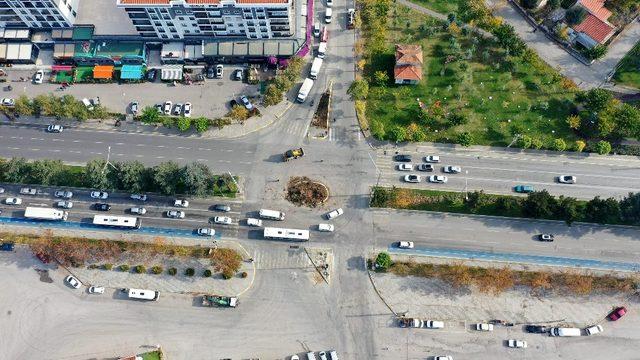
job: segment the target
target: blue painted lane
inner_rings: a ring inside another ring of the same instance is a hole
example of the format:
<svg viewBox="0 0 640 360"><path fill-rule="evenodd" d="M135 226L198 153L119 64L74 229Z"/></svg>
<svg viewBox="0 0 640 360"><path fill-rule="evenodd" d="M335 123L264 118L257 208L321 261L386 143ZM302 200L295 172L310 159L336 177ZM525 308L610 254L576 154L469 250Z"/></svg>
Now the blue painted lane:
<svg viewBox="0 0 640 360"><path fill-rule="evenodd" d="M489 261L494 261L551 266L571 267L603 270L626 271L635 272L640 271L640 263L633 263L572 258L535 255L528 255L513 253L497 253L484 251L464 250L441 248L431 248L417 247L413 249L400 249L391 245L387 250L391 253L406 255L412 255L470 260Z"/></svg>

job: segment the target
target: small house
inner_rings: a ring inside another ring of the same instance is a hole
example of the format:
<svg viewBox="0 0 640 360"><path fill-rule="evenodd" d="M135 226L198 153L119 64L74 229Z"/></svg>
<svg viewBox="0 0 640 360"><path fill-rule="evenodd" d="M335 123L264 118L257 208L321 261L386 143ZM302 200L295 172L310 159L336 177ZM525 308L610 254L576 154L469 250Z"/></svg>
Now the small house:
<svg viewBox="0 0 640 360"><path fill-rule="evenodd" d="M423 68L423 55L421 45L406 45L396 44L396 48L394 74L394 79L396 84L417 84L422 80Z"/></svg>

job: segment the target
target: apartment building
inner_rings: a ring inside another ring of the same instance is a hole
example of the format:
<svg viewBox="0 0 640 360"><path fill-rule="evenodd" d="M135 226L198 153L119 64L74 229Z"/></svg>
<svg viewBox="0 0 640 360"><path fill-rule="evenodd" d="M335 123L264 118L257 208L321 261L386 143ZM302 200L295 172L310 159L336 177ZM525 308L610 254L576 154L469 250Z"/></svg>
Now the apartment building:
<svg viewBox="0 0 640 360"><path fill-rule="evenodd" d="M152 39L180 39L214 37L225 37L255 39L264 39L288 37L292 36L293 0L117 0L117 7L124 8L136 29L143 38Z"/></svg>
<svg viewBox="0 0 640 360"><path fill-rule="evenodd" d="M0 0L0 28L19 28L42 29L65 28L72 27L75 21L80 0Z"/></svg>

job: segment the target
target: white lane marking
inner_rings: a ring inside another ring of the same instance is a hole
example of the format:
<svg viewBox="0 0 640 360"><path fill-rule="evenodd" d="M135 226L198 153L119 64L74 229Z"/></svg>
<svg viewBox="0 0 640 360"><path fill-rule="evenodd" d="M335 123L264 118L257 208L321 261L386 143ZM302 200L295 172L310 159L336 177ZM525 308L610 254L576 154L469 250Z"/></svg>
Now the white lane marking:
<svg viewBox="0 0 640 360"><path fill-rule="evenodd" d="M495 171L517 172L534 173L542 173L559 175L559 173L557 172L538 170L511 169L499 168L484 167L474 166L465 166L464 169L473 169ZM580 173L570 172L573 176L581 176L593 178L599 178L623 179L628 180L640 180L640 177L628 177L607 175L591 174Z"/></svg>
<svg viewBox="0 0 640 360"><path fill-rule="evenodd" d="M82 142L79 140L74 140L71 142L76 143Z"/></svg>
<svg viewBox="0 0 640 360"><path fill-rule="evenodd" d="M48 151L54 152L58 152L62 151L57 149L55 150L50 150Z"/></svg>
<svg viewBox="0 0 640 360"><path fill-rule="evenodd" d="M41 149L37 148L33 148L30 150L34 151L38 151Z"/></svg>
<svg viewBox="0 0 640 360"><path fill-rule="evenodd" d="M198 148L199 151L210 151L213 149L205 148Z"/></svg>
<svg viewBox="0 0 640 360"><path fill-rule="evenodd" d="M178 149L184 149L188 150L192 148L179 146L175 148Z"/></svg>
<svg viewBox="0 0 640 360"><path fill-rule="evenodd" d="M159 159L163 159L166 157L162 156L158 156L155 158Z"/></svg>
<svg viewBox="0 0 640 360"><path fill-rule="evenodd" d="M120 142L116 143L114 144L116 145L124 145L124 143Z"/></svg>
<svg viewBox="0 0 640 360"><path fill-rule="evenodd" d="M135 146L139 147L143 147L147 145L143 144L138 144Z"/></svg>
<svg viewBox="0 0 640 360"><path fill-rule="evenodd" d="M97 141L94 143L98 144L102 144L104 142L100 141Z"/></svg>
<svg viewBox="0 0 640 360"><path fill-rule="evenodd" d="M18 147L10 147L7 149L16 150L20 150L20 148Z"/></svg>

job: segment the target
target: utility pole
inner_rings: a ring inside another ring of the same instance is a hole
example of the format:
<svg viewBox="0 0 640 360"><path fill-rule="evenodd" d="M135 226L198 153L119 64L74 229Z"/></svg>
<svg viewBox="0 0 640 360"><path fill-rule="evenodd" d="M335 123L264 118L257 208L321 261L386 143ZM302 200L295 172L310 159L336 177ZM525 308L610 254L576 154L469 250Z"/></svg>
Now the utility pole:
<svg viewBox="0 0 640 360"><path fill-rule="evenodd" d="M465 170L465 185L464 190L465 196L465 200L468 200L468 170Z"/></svg>

